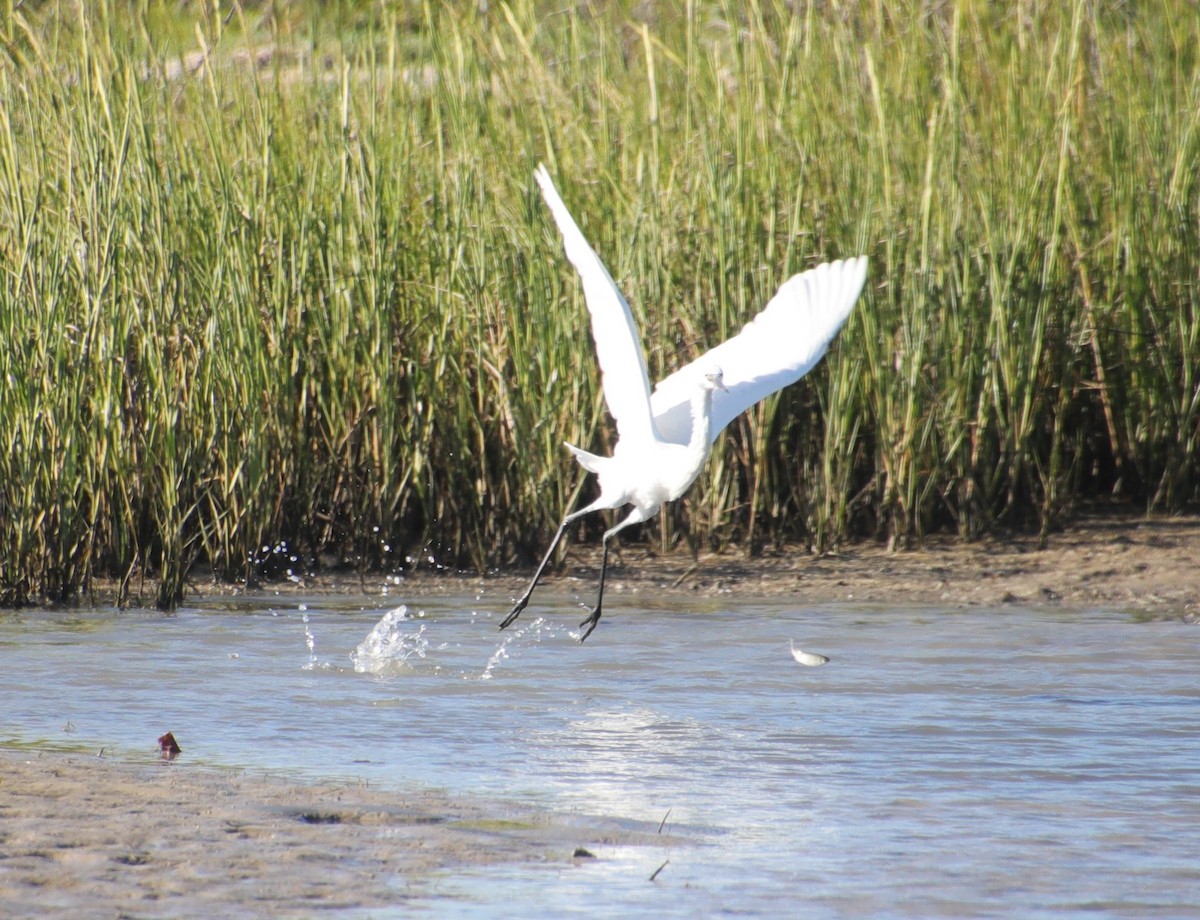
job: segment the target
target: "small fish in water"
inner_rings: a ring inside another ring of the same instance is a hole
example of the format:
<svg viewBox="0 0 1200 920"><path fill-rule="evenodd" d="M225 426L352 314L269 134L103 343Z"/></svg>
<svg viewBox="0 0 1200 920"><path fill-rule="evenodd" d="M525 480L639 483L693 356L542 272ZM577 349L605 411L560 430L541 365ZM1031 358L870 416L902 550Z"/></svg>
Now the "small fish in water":
<svg viewBox="0 0 1200 920"><path fill-rule="evenodd" d="M823 665L830 661L829 657L819 654L810 652L806 652L796 648L793 641L789 640L792 656L796 662L800 664L813 667Z"/></svg>

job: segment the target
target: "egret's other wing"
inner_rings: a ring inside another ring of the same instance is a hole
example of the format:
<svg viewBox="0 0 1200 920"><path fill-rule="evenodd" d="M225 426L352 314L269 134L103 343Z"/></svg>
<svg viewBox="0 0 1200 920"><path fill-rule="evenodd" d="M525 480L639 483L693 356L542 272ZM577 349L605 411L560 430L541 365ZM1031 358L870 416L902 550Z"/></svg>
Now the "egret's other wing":
<svg viewBox="0 0 1200 920"><path fill-rule="evenodd" d="M566 255L579 274L591 320L592 331L602 375L602 386L609 410L616 421L620 438L648 441L655 435L649 402L650 388L645 359L630 309L601 260L588 243L557 192L544 165L539 165L534 175L563 238Z"/></svg>
<svg viewBox="0 0 1200 920"><path fill-rule="evenodd" d="M715 366L722 369L726 391L714 392L710 439L714 440L733 418L766 397L801 378L821 359L834 336L845 322L865 283L867 259L863 256L824 264L788 279L764 309L736 335L661 381L650 398L655 425L662 439L678 443L688 442L692 425L690 401L698 375Z"/></svg>

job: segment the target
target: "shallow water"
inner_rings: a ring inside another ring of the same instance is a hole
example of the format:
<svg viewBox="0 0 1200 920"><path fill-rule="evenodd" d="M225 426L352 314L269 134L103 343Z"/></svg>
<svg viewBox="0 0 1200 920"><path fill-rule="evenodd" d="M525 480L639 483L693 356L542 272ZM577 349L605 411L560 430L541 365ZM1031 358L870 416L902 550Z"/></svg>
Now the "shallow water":
<svg viewBox="0 0 1200 920"><path fill-rule="evenodd" d="M599 629L582 647L571 638L579 616L571 600L547 593L502 635L495 598L436 598L413 603L366 641L385 614L404 599L325 598L222 601L168 615L100 610L0 615L0 739L153 755L156 736L172 730L189 762L266 769L308 778L357 777L398 789L426 787L526 801L562 811L619 817L693 841L669 847L591 847L599 858L579 863L454 870L405 888L404 915L418 907L465 916L625 916L650 909L661 915L948 916L1186 916L1200 913L1200 628L1175 621L1147 621L1114 611L926 610L704 601L700 610L615 594ZM791 656L788 643L832 657L823 667L802 667Z"/></svg>

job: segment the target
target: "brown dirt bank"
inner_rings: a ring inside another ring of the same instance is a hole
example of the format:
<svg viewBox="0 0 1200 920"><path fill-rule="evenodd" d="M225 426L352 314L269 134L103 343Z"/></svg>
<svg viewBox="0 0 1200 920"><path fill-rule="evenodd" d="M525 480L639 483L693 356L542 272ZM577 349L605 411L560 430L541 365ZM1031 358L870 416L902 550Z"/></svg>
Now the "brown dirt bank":
<svg viewBox="0 0 1200 920"><path fill-rule="evenodd" d="M637 545L625 547L611 559L608 591L671 597L737 595L744 598L786 596L807 604L844 602L947 606L1052 605L1076 608L1105 607L1195 619L1200 616L1200 517L1125 517L1109 516L1081 518L1040 546L1036 536L1016 534L967 543L946 536L929 537L919 548L893 552L875 543L852 544L838 552L817 556L798 549L749 558L735 551L692 558L683 553L660 557ZM506 572L485 576L418 570L390 588L389 595L400 599L441 594L475 592L482 606L502 610L525 587L530 571ZM600 557L593 547L572 547L566 565L544 577L541 592L577 592L581 600L592 600ZM382 577L313 577L298 585L269 586L282 592L362 591L379 594L384 583ZM196 582L193 597L243 591L239 588Z"/></svg>
<svg viewBox="0 0 1200 920"><path fill-rule="evenodd" d="M429 792L394 793L357 786L321 785L158 762L130 763L103 756L0 749L0 917L185 917L310 916L327 911L401 905L419 892L421 880L432 871L512 862L586 863L589 857L573 855L580 846L603 855L603 846L616 844L666 846L682 843L668 834L640 833L596 819L547 814L508 804L453 798Z"/></svg>

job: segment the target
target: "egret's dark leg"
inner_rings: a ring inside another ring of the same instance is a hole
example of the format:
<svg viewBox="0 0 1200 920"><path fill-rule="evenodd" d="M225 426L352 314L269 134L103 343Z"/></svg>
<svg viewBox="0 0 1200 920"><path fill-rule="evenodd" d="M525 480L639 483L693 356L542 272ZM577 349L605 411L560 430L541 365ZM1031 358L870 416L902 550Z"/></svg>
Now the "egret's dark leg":
<svg viewBox="0 0 1200 920"><path fill-rule="evenodd" d="M551 559L568 525L576 519L589 512L592 508L585 508L564 517L551 543L525 592L517 601L509 615L499 625L499 629L503 630L514 622L527 605L533 592Z"/></svg>
<svg viewBox="0 0 1200 920"><path fill-rule="evenodd" d="M603 596L609 549L609 542L613 536L626 527L646 520L657 511L657 506L647 508L635 507L625 519L604 533L602 540L603 551L598 593L596 605L591 609L590 615L580 623L580 628L584 629L579 642L586 640L594 630L601 617Z"/></svg>
<svg viewBox="0 0 1200 920"><path fill-rule="evenodd" d="M597 602L590 612L589 616L580 622L580 628L584 630L580 638L581 643L587 639L597 626L602 614L602 603L609 548L609 534L605 534L602 543L603 548Z"/></svg>

